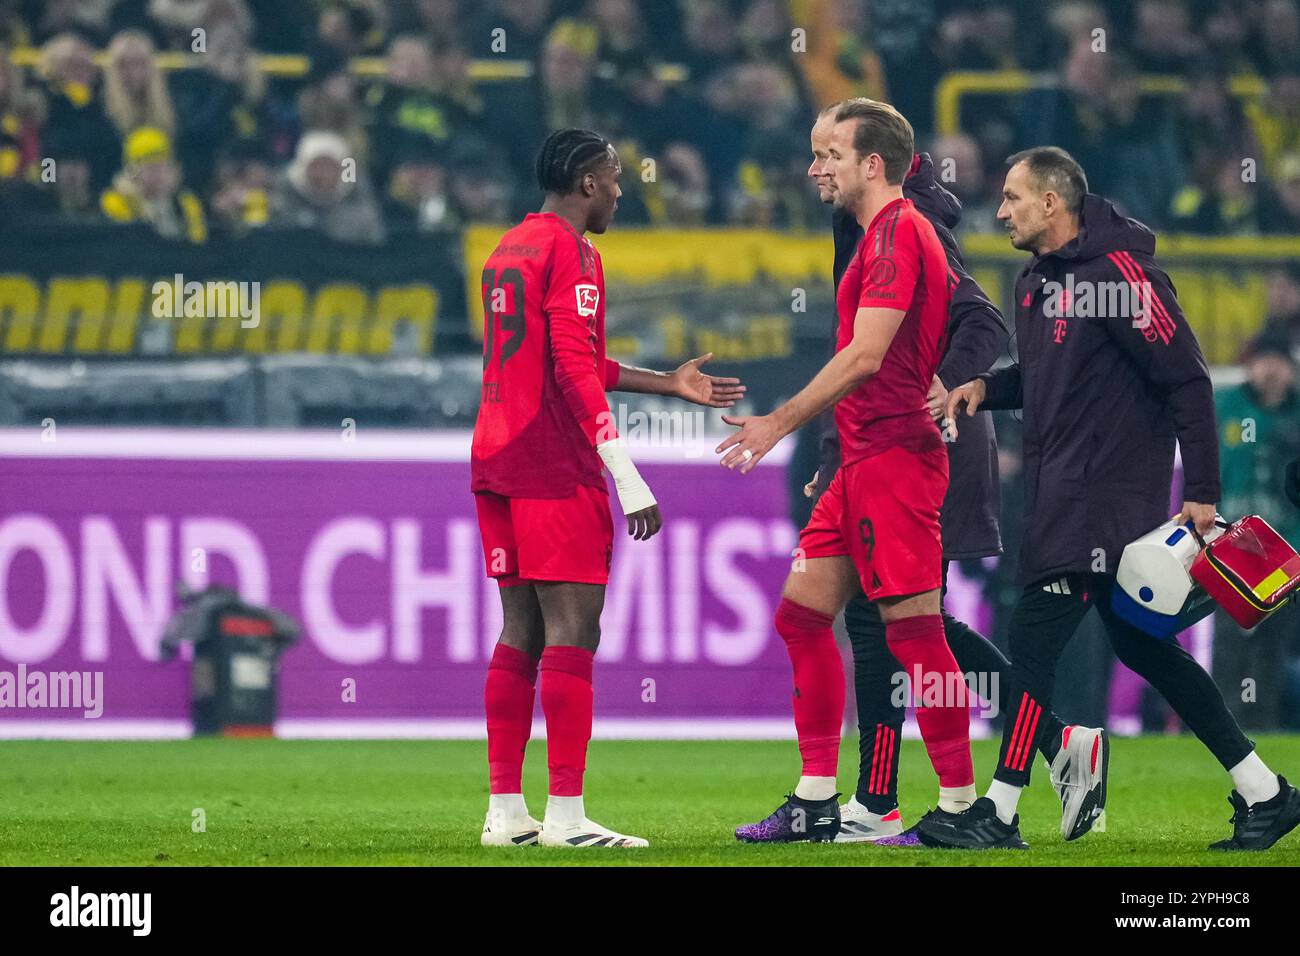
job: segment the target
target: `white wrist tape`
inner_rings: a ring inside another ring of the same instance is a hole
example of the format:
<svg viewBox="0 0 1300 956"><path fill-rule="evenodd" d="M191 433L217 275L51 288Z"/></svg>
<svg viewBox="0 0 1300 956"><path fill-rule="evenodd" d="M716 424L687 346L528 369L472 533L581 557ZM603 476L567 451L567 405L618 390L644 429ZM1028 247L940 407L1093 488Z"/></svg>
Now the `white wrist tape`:
<svg viewBox="0 0 1300 956"><path fill-rule="evenodd" d="M629 515L643 510L657 503L647 484L639 474L620 439L615 438L597 445L596 449L614 480L617 495L624 515Z"/></svg>

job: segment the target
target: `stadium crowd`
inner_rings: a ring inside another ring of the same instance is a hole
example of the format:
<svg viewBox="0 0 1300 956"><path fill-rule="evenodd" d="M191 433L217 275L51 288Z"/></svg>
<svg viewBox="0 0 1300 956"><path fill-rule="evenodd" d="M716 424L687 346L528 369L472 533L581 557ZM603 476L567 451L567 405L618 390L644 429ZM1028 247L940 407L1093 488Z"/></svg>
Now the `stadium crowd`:
<svg viewBox="0 0 1300 956"><path fill-rule="evenodd" d="M245 230L269 224L312 228L349 241L379 241L389 230L453 230L465 221L514 219L535 202L531 158L546 129L567 125L594 126L620 143L627 174L621 223L744 224L820 230L825 219L806 183L808 121L815 105L857 94L889 99L910 117L935 160L952 159L949 186L966 202L965 231L994 232L1003 156L1033 143L1052 142L1069 148L1092 174L1095 187L1156 228L1224 235L1300 233L1300 6L1296 0L1072 0L1044 3L954 0L436 0L1 0L0 5L0 163L7 220L34 215L150 222L161 233L198 242L212 230ZM934 87L949 70L1008 70L1055 73L1055 81L1017 96L980 94L965 101L962 132L935 135ZM301 73L267 70L257 53L305 55L310 65ZM474 65L527 63L534 77L476 78ZM1183 91L1143 95L1141 76L1177 76ZM159 69L159 53L198 53L186 69ZM1255 77L1265 95L1234 96L1232 78ZM361 75L348 67L354 57L375 57L383 70ZM14 65L17 51L38 51L33 68Z"/></svg>

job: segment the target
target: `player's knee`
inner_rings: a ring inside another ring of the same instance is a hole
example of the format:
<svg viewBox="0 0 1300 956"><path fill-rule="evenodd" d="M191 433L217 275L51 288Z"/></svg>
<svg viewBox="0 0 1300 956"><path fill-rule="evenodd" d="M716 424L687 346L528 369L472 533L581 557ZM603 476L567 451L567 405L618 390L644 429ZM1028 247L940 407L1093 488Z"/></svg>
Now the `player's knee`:
<svg viewBox="0 0 1300 956"><path fill-rule="evenodd" d="M891 650L904 647L913 648L942 646L946 651L947 645L942 623L937 620L938 615L919 614L885 621L885 640Z"/></svg>
<svg viewBox="0 0 1300 956"><path fill-rule="evenodd" d="M799 603L788 598L783 598L778 606L775 618L775 627L778 633L786 643L795 642L813 637L829 634L834 620L822 612Z"/></svg>
<svg viewBox="0 0 1300 956"><path fill-rule="evenodd" d="M525 651L535 647L540 648L544 644L545 632L544 623L539 615L515 615L507 614L503 621L500 638L501 642Z"/></svg>
<svg viewBox="0 0 1300 956"><path fill-rule="evenodd" d="M540 628L532 629L513 630L508 627L504 627L499 639L499 644L509 647L522 653L535 660L539 659L545 644L544 634Z"/></svg>
<svg viewBox="0 0 1300 956"><path fill-rule="evenodd" d="M845 557L817 557L807 559L788 574L784 583L781 594L783 598L833 617L839 613L853 596L859 592L857 574L851 562Z"/></svg>
<svg viewBox="0 0 1300 956"><path fill-rule="evenodd" d="M893 597L883 597L876 600L882 620L888 625L919 618L940 618L942 609L939 589L935 588L930 591L915 594Z"/></svg>
<svg viewBox="0 0 1300 956"><path fill-rule="evenodd" d="M547 622L544 641L546 646L568 646L579 647L594 652L598 647L601 635L599 623L583 622L572 620L566 620L557 622Z"/></svg>

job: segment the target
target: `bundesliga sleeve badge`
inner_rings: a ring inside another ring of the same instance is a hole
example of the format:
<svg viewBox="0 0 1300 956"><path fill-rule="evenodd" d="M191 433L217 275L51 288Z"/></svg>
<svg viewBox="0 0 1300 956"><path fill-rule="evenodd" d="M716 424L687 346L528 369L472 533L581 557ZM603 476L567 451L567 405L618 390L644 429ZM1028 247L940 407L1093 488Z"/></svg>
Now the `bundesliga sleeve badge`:
<svg viewBox="0 0 1300 956"><path fill-rule="evenodd" d="M595 285L587 284L579 284L574 286L577 303L577 311L580 317L590 317L596 315L599 298L599 290Z"/></svg>

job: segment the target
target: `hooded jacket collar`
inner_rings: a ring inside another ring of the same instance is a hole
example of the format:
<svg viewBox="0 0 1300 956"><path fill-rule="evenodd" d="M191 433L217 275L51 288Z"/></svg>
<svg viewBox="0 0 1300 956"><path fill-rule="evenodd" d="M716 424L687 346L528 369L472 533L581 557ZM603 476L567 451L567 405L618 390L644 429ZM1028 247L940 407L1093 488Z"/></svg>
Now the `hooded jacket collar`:
<svg viewBox="0 0 1300 956"><path fill-rule="evenodd" d="M1074 238L1058 249L1034 258L1033 266L1050 258L1086 262L1117 251L1139 252L1149 256L1155 253L1156 235L1145 225L1137 220L1122 215L1111 202L1096 194L1089 193L1084 196L1079 232Z"/></svg>
<svg viewBox="0 0 1300 956"><path fill-rule="evenodd" d="M940 222L949 229L954 229L960 220L962 207L959 199L936 180L932 161L929 153L919 153L914 156L910 170L903 184L904 194L926 218Z"/></svg>

